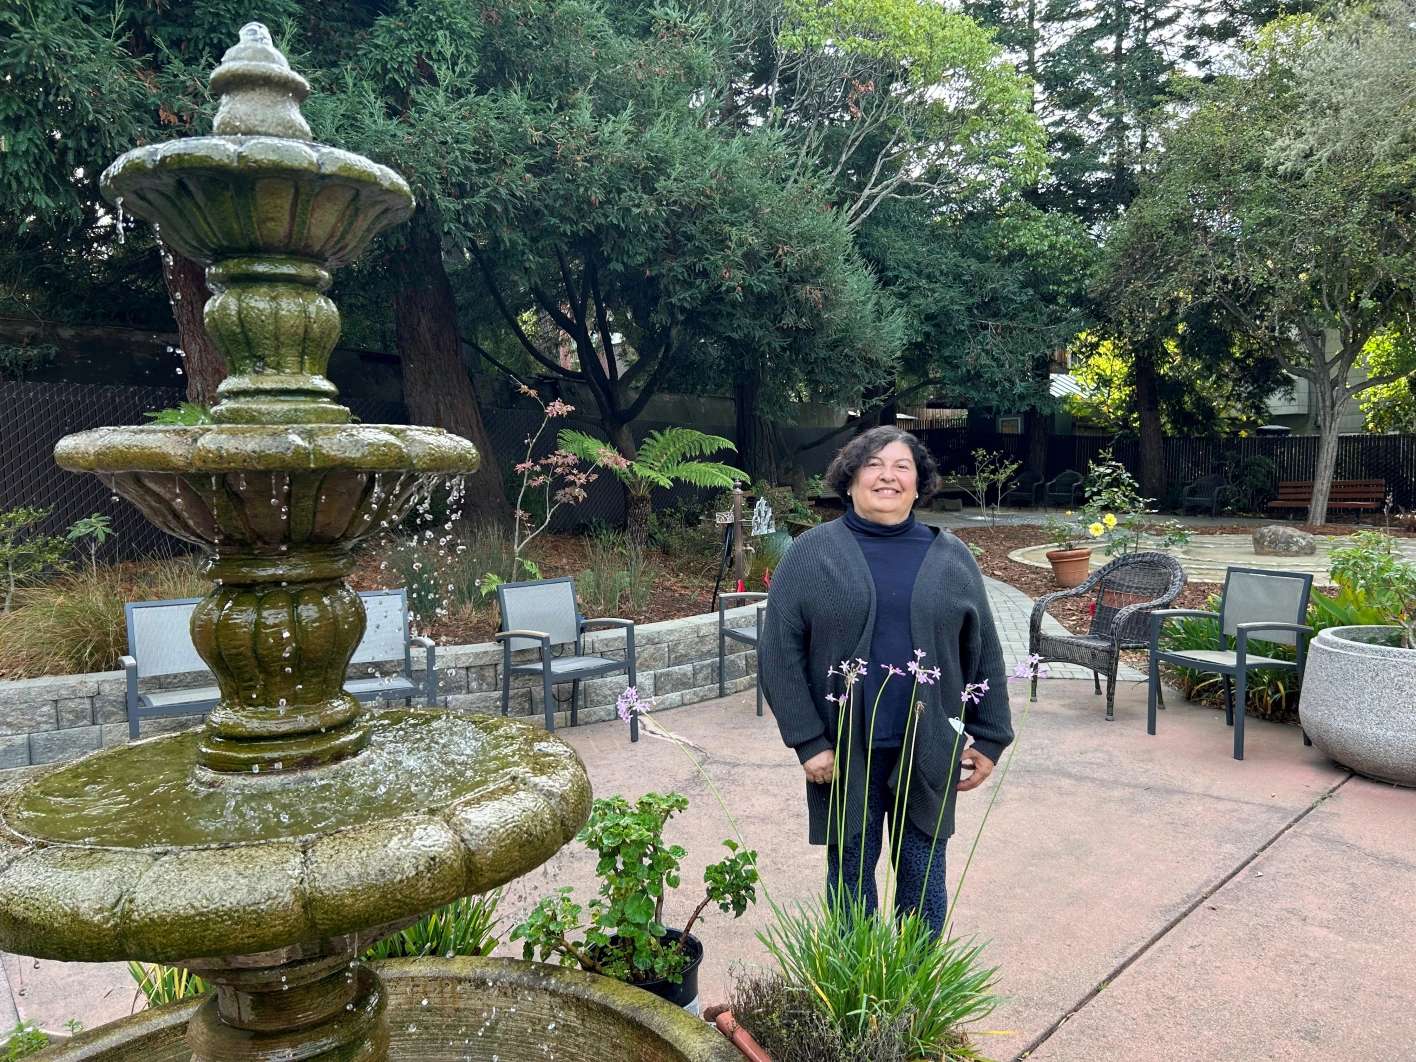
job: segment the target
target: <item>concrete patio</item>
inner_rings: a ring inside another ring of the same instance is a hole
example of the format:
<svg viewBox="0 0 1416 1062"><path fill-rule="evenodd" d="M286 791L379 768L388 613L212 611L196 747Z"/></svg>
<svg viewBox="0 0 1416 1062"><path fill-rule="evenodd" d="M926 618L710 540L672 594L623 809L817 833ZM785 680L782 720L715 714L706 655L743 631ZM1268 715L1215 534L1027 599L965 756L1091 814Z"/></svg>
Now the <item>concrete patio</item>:
<svg viewBox="0 0 1416 1062"><path fill-rule="evenodd" d="M1010 998L986 1021L979 1047L996 1060L1026 1057L1053 1062L1167 1062L1272 1059L1287 1062L1395 1062L1416 1056L1416 793L1357 779L1302 744L1297 728L1249 720L1246 761L1234 762L1222 714L1172 697L1155 738L1145 734L1143 688L1127 683L1117 694L1117 722L1107 724L1089 681L1049 680L1032 709L959 900L954 932L990 941L985 956L1000 967L999 991ZM704 766L759 857L765 884L778 904L804 903L819 892L823 850L806 845L801 769L780 742L771 716L756 718L751 693L662 713L662 724L701 746ZM669 838L688 847L683 896L668 906L670 919L686 916L704 864L719 857L730 825L701 776L675 745L647 737L632 746L622 723L602 723L562 732L583 756L598 794L677 790L692 798L690 810L670 825ZM91 1025L129 1011L133 989L122 966L67 966L4 957L16 1014L54 1029L73 1016ZM701 986L705 1003L725 998L733 969L766 961L755 934L772 919L766 902L736 922L714 910L701 929L708 953ZM574 844L549 864L506 889L503 928L559 884L574 884L582 901L593 891L592 859ZM950 883L954 888L993 787L962 798L959 831L950 847ZM1015 684L1015 719L1026 706Z"/></svg>

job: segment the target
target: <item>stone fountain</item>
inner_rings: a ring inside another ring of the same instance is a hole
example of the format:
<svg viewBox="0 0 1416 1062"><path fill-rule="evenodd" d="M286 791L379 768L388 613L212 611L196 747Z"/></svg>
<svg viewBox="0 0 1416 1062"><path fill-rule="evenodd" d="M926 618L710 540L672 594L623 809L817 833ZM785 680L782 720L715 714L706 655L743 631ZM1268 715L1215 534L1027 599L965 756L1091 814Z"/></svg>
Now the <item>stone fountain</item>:
<svg viewBox="0 0 1416 1062"><path fill-rule="evenodd" d="M398 522L438 482L475 470L479 456L468 441L434 428L355 424L324 373L339 332L339 312L326 294L332 271L354 259L376 233L409 217L414 199L401 176L362 157L314 142L299 107L311 89L253 22L210 77L221 102L212 136L173 140L130 151L101 175L102 192L121 210L160 226L161 240L204 266L213 295L203 316L230 370L208 425L116 427L65 437L55 451L62 467L95 473L165 531L204 547L213 587L192 615L192 639L219 682L221 699L202 728L120 746L38 773L0 802L0 948L65 961L145 960L189 967L217 986L212 994L139 1014L46 1052L56 1059L190 1059L208 1062L380 1062L385 1059L707 1059L737 1057L707 1026L643 992L586 975L507 960L439 958L364 966L357 958L373 942L458 897L491 889L540 865L573 836L589 814L590 786L576 753L559 739L514 720L431 709L363 714L342 683L367 621L359 598L345 583L358 541Z"/></svg>

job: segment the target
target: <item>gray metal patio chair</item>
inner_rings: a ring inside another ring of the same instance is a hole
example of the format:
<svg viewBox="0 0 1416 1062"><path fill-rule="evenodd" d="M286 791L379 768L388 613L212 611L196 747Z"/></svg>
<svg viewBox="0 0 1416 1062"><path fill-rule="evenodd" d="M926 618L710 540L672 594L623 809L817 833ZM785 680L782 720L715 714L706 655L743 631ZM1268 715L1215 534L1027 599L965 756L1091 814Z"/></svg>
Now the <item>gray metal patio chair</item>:
<svg viewBox="0 0 1416 1062"><path fill-rule="evenodd" d="M1217 516L1219 507L1224 497L1232 488L1225 475L1209 474L1198 478L1186 486L1182 493L1182 516L1192 508L1201 511L1208 509L1211 516Z"/></svg>
<svg viewBox="0 0 1416 1062"><path fill-rule="evenodd" d="M126 697L130 740L139 739L141 719L155 716L206 713L218 703L221 692L216 685L176 688L139 692L139 679L208 671L191 640L190 616L200 598L174 600L130 602L125 605L129 654L119 658L126 675ZM430 707L436 702L436 652L433 640L410 634L406 590L360 592L367 618L365 632L351 659L351 666L403 660L403 673L346 680L343 688L361 702L402 699L410 703L413 696L424 696ZM420 682L413 672L411 649L415 644L426 651L424 678Z"/></svg>
<svg viewBox="0 0 1416 1062"><path fill-rule="evenodd" d="M758 607L755 624L748 627L731 627L727 625L725 601L729 599L739 599L744 603L755 601L765 601L769 594L762 592L733 592L720 594L718 601L719 625L719 650L718 657L719 697L725 696L725 670L726 640L730 638L756 648L763 620L765 604ZM763 703L759 669L756 682L756 710L758 717L763 715Z"/></svg>
<svg viewBox="0 0 1416 1062"><path fill-rule="evenodd" d="M1255 669L1295 670L1301 680L1305 660L1306 638L1313 631L1305 622L1313 578L1311 574L1233 567L1227 569L1219 613L1205 610L1163 610L1150 613L1148 734L1156 734L1157 707L1164 708L1159 676L1160 663L1168 663L1193 670L1224 675L1226 722L1234 728L1234 758L1242 761L1248 671ZM1216 649L1164 651L1158 646L1165 621L1182 617L1204 618L1217 620ZM1250 653L1248 645L1250 639L1295 646L1295 659L1291 661ZM1228 638L1235 638L1235 648L1229 649Z"/></svg>
<svg viewBox="0 0 1416 1062"><path fill-rule="evenodd" d="M1044 489L1044 475L1030 471L1023 473L1007 486L1000 500L1000 505L1022 505L1034 507L1040 504L1040 497Z"/></svg>
<svg viewBox="0 0 1416 1062"><path fill-rule="evenodd" d="M1050 506L1072 509L1079 507L1082 496L1082 490L1085 477L1079 472L1069 470L1062 473L1046 484L1043 493L1043 506L1045 510Z"/></svg>
<svg viewBox="0 0 1416 1062"><path fill-rule="evenodd" d="M1076 664L1093 670L1096 695L1101 693L1100 673L1107 675L1106 720L1114 720L1114 699L1121 649L1147 649L1147 615L1173 602L1187 582L1185 570L1173 557L1161 552L1141 552L1118 557L1093 573L1080 586L1046 595L1036 601L1030 619L1030 652L1049 662ZM1042 631L1042 621L1050 604L1061 599L1095 594L1091 623L1086 635L1052 634ZM1031 681L1031 700L1036 701L1037 677Z"/></svg>
<svg viewBox="0 0 1416 1062"><path fill-rule="evenodd" d="M517 674L538 674L542 677L546 729L554 733L555 685L568 681L572 683L570 710L572 727L578 724L578 698L581 681L627 670L629 687L636 685L635 623L631 620L616 618L583 619L578 614L573 577L499 584L497 590L503 629L494 636L503 645L502 714L509 714L511 676ZM587 629L597 627L622 627L626 633L626 660L582 654L582 636ZM539 660L513 665L511 659L513 651L540 647ZM553 656L552 646L573 644L573 655ZM638 716L630 716L631 741L638 741Z"/></svg>

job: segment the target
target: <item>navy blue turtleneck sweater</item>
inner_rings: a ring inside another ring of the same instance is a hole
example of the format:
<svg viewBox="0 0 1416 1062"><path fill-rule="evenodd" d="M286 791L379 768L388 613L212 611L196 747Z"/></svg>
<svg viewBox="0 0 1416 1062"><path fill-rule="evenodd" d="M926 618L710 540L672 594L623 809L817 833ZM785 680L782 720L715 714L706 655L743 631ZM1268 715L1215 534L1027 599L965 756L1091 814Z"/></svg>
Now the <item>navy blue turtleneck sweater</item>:
<svg viewBox="0 0 1416 1062"><path fill-rule="evenodd" d="M938 532L934 527L917 522L913 514L897 525L882 525L866 519L850 508L842 518L860 546L870 570L876 591L876 611L869 656L869 667L863 686L868 724L870 707L875 704L887 671L881 666L889 663L902 670L913 658L914 645L910 622L912 593L919 569ZM903 742L913 680L908 676L891 678L876 709L873 746L882 748L899 747Z"/></svg>

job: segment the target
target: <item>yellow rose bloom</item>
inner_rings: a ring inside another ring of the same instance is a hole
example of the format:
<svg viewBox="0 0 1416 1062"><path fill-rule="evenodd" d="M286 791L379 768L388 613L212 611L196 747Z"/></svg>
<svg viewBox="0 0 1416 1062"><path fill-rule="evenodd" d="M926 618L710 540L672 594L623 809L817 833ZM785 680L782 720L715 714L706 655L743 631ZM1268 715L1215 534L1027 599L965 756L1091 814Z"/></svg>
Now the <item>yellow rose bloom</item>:
<svg viewBox="0 0 1416 1062"><path fill-rule="evenodd" d="M1093 537L1098 537L1102 535L1105 529L1100 522L1095 522L1090 525L1088 529Z"/></svg>
<svg viewBox="0 0 1416 1062"><path fill-rule="evenodd" d="M1117 524L1117 520L1114 514L1108 513L1104 516L1103 521L1108 529L1114 529Z"/></svg>

